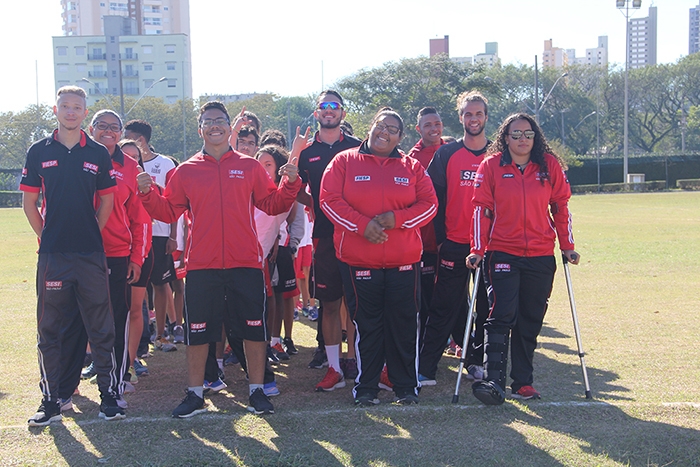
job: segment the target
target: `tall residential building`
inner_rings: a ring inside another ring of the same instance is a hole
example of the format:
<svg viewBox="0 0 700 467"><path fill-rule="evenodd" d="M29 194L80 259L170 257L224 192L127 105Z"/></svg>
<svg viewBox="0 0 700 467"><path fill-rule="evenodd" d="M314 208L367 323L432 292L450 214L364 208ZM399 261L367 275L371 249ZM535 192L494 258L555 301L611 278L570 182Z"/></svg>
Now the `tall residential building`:
<svg viewBox="0 0 700 467"><path fill-rule="evenodd" d="M689 54L700 52L700 2L697 7L691 8L689 11Z"/></svg>
<svg viewBox="0 0 700 467"><path fill-rule="evenodd" d="M442 53L446 53L449 57L449 36L447 35L440 39L430 39L429 46L430 44L430 57Z"/></svg>
<svg viewBox="0 0 700 467"><path fill-rule="evenodd" d="M557 47L553 47L553 43L552 39L544 40L544 49L542 62L544 67L562 68L568 66L568 56L565 49Z"/></svg>
<svg viewBox="0 0 700 467"><path fill-rule="evenodd" d="M486 42L485 45L485 52L477 54L474 58L474 64L483 64L487 66L492 66L496 65L499 61L498 52L498 42Z"/></svg>
<svg viewBox="0 0 700 467"><path fill-rule="evenodd" d="M585 63L588 65L598 65L603 67L607 66L608 62L608 36L598 36L598 44L596 48L592 48L586 49L586 59Z"/></svg>
<svg viewBox="0 0 700 467"><path fill-rule="evenodd" d="M148 90L148 96L163 98L168 104L192 96L191 64L189 36L182 34L156 35L138 35L128 34L134 20L117 16L106 16L105 21L106 35L94 36L53 36L55 85L57 89L65 85L78 85L87 91L89 107L105 95L115 110L120 110L121 97L128 96L137 99Z"/></svg>
<svg viewBox="0 0 700 467"><path fill-rule="evenodd" d="M657 7L653 6L649 8L649 13L648 17L642 18L631 18L629 21L629 48L630 46L628 61L630 68L640 68L645 66L657 64Z"/></svg>
<svg viewBox="0 0 700 467"><path fill-rule="evenodd" d="M111 1L103 0L61 0L64 35L71 36L77 35L90 36L96 36L105 34L102 18L106 16L121 16L130 18L136 21L136 29L133 35L142 35L175 34L180 33L190 35L189 0L115 0Z"/></svg>

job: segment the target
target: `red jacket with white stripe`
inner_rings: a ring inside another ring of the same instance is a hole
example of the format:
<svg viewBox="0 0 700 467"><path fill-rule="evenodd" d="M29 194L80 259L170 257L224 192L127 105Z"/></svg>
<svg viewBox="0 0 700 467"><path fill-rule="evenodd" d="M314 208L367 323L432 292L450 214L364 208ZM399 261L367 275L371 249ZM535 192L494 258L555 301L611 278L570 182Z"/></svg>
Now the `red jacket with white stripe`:
<svg viewBox="0 0 700 467"><path fill-rule="evenodd" d="M574 250L574 241L572 231L571 217L568 207L571 191L565 172L556 158L549 154L544 154L550 178L541 183L539 165L532 163L527 164L523 174L512 161L508 151L492 155L483 161L478 169L473 199L474 209L471 237L471 252L483 255L485 250L502 252L523 257L548 256L553 255L556 236L562 250Z"/></svg>
<svg viewBox="0 0 700 467"><path fill-rule="evenodd" d="M153 218L172 224L184 211L189 210L191 223L186 250L187 271L206 269L261 268L265 255L258 241L254 217L254 206L272 216L288 211L294 202L298 191L302 184L299 178L293 183L289 183L286 175L278 188L258 161L231 149L218 160L203 152L196 154L176 168L162 195L153 186L149 193L139 195L146 209Z"/></svg>
<svg viewBox="0 0 700 467"><path fill-rule="evenodd" d="M101 233L102 234L106 257L130 257L130 261L141 267L150 247L150 240L147 238L150 232L149 227L151 220L137 195L138 187L136 180L139 171L137 161L124 154L118 146L112 156L112 174L117 181L117 191L114 196L114 206L109 218Z"/></svg>
<svg viewBox="0 0 700 467"><path fill-rule="evenodd" d="M389 157L378 157L370 154L365 141L360 147L341 152L334 158L325 170L321 184L320 199L321 209L335 225L334 242L338 259L350 265L375 269L399 267L420 261L422 250L420 227L424 226L435 216L437 209L437 199L431 182L420 162L395 150ZM365 229L373 217L392 210L395 217L395 228L387 231L388 241L381 244L373 244L364 237Z"/></svg>
<svg viewBox="0 0 700 467"><path fill-rule="evenodd" d="M427 169L434 156L435 152L443 145L445 144L443 140L440 140L440 144L432 146L425 146L421 138L409 152L408 156L416 159L421 162L422 166ZM421 228L421 233L423 241L423 247L425 252L434 254L438 252L434 224L435 223L431 222Z"/></svg>

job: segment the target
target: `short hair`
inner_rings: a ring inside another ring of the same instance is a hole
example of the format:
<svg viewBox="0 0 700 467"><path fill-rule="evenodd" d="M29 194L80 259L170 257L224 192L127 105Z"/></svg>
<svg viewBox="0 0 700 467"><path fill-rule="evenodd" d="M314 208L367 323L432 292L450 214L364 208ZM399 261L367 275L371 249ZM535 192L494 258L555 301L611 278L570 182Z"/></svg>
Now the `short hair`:
<svg viewBox="0 0 700 467"><path fill-rule="evenodd" d="M66 94L73 94L81 97L86 100L87 96L85 90L79 86L71 85L67 85L59 88L56 95L56 99L60 98L61 95Z"/></svg>
<svg viewBox="0 0 700 467"><path fill-rule="evenodd" d="M124 125L124 130L132 132L137 134L143 137L147 143L150 142L151 137L152 133L152 128L150 124L144 120L138 119L129 121Z"/></svg>
<svg viewBox="0 0 700 467"><path fill-rule="evenodd" d="M456 138L452 136L443 136L442 138L445 144L448 144L456 141Z"/></svg>
<svg viewBox="0 0 700 467"><path fill-rule="evenodd" d="M433 114L437 115L439 119L440 118L439 114L435 108L433 107L424 107L419 110L419 111L417 115L417 124L419 124L422 117L426 115Z"/></svg>
<svg viewBox="0 0 700 467"><path fill-rule="evenodd" d="M104 109L95 113L91 121L91 126L93 126L97 122L99 118L105 115L110 115L114 117L118 120L120 127L123 127L123 122L119 114L112 110L108 109Z"/></svg>
<svg viewBox="0 0 700 467"><path fill-rule="evenodd" d="M245 125L239 130L238 135L238 137L243 137L251 135L254 136L256 146L260 144L259 143L260 139L257 131L255 127L251 125Z"/></svg>
<svg viewBox="0 0 700 467"><path fill-rule="evenodd" d="M342 106L344 106L344 102L342 97L339 92L338 92L334 90L328 89L323 91L318 95L317 100L317 105L321 102L326 95L332 95L336 97L341 105Z"/></svg>
<svg viewBox="0 0 700 467"><path fill-rule="evenodd" d="M341 131L347 135L353 136L354 134L354 130L352 126L348 121L344 120L343 119L340 123L340 125Z"/></svg>
<svg viewBox="0 0 700 467"><path fill-rule="evenodd" d="M278 130L274 129L269 129L264 132L260 137L260 146L275 145L283 148L287 148L287 143L286 138L282 132Z"/></svg>
<svg viewBox="0 0 700 467"><path fill-rule="evenodd" d="M276 173L280 168L289 161L289 155L288 151L284 148L276 145L267 145L260 148L254 157L258 160L263 153L267 153L272 157L276 164ZM278 174L275 181L278 182L280 178Z"/></svg>
<svg viewBox="0 0 700 467"><path fill-rule="evenodd" d="M138 153L138 162L140 166L142 163L142 155L141 150L138 144L135 140L131 139L121 139L123 140L119 141L118 145L120 149L126 146L133 146L137 149Z"/></svg>
<svg viewBox="0 0 700 467"><path fill-rule="evenodd" d="M246 110L247 111L243 112L243 116L247 117L253 124L252 126L254 126L258 133L259 134L261 130L261 122L258 116L254 113L250 111Z"/></svg>
<svg viewBox="0 0 700 467"><path fill-rule="evenodd" d="M227 120L230 122L230 117L228 112L225 106L222 102L218 101L208 101L200 107L198 118L198 124L201 124L202 119L202 115L208 110L214 109L222 111L225 115Z"/></svg>
<svg viewBox="0 0 700 467"><path fill-rule="evenodd" d="M464 108L469 102L482 102L484 107L484 114L488 117L488 99L484 96L478 91L466 91L457 96L457 104L456 109L461 117L463 107Z"/></svg>
<svg viewBox="0 0 700 467"><path fill-rule="evenodd" d="M371 127L375 124L380 117L385 116L389 116L393 117L397 119L399 123L399 136L403 136L404 130L404 124L403 120L399 114L395 110L390 107L383 107L376 113L372 120Z"/></svg>

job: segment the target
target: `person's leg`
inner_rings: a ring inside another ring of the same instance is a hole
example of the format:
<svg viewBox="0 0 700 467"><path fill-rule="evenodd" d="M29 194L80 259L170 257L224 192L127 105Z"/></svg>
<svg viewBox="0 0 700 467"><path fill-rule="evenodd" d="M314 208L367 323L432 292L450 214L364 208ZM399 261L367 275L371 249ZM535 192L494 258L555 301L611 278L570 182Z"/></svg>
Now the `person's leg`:
<svg viewBox="0 0 700 467"><path fill-rule="evenodd" d="M520 286L519 309L516 323L512 330L511 345L512 366L510 375L513 380L511 387L514 394L523 386L532 386L533 380L533 359L538 337L542 326L552 288L556 266L554 256L539 257L523 258L520 276Z"/></svg>
<svg viewBox="0 0 700 467"><path fill-rule="evenodd" d="M77 304L73 296L73 311L67 312L60 331L61 341L61 374L59 384L59 395L62 400L67 400L72 396L79 385L81 377L81 372L85 357L85 350L87 346L88 339Z"/></svg>
<svg viewBox="0 0 700 467"><path fill-rule="evenodd" d="M437 254L424 252L421 261L421 302L420 321L419 344L419 349L421 348L425 329L425 325L430 311L430 304L432 300L433 293L435 282L435 278L437 263Z"/></svg>
<svg viewBox="0 0 700 467"><path fill-rule="evenodd" d="M483 366L483 361L484 325L489 313L489 309L488 298L484 281L484 274L482 272L477 291L476 314L474 322L474 328L470 337L468 353L468 365L472 365Z"/></svg>
<svg viewBox="0 0 700 467"><path fill-rule="evenodd" d="M174 318L173 323L178 326L182 326L183 321L184 301L184 279L177 279L171 282L171 287L173 291L173 301L175 314Z"/></svg>
<svg viewBox="0 0 700 467"><path fill-rule="evenodd" d="M123 377L130 367L128 356L128 338L129 334L128 323L129 306L131 301L130 288L127 282L127 273L129 262L129 257L108 257L107 260L109 275L110 299L114 321L115 332L114 345L114 351L116 360L117 378L117 383L119 390L119 395L123 395Z"/></svg>
<svg viewBox="0 0 700 467"><path fill-rule="evenodd" d="M129 342L128 346L129 356L129 362L131 363L138 358L138 348L143 333L144 323L142 310L145 296L146 288L131 286L131 302L129 314Z"/></svg>

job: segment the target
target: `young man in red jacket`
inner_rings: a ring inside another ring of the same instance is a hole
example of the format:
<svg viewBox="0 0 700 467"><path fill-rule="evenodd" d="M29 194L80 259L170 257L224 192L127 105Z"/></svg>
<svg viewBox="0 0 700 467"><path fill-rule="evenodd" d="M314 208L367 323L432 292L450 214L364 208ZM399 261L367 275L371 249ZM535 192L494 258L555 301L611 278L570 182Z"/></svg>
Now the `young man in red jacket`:
<svg viewBox="0 0 700 467"><path fill-rule="evenodd" d="M223 320L240 329L243 336L250 384L249 410L255 414L273 413L274 409L263 389L267 341L269 337L264 315L265 297L263 266L264 254L258 242L254 219L254 206L273 216L286 211L293 205L300 185L294 160L279 169L284 181L277 188L258 161L231 149L228 142L232 132L229 114L221 102L214 101L205 103L200 109L199 132L205 143L201 151L177 167L162 195L155 188L149 174L142 173L137 176L144 206L151 216L164 222L172 222L187 210L192 220L186 258L188 270L186 285L186 332L188 379L187 396L171 415L176 418L186 418L206 410L203 398L203 381L209 343L221 341Z"/></svg>

